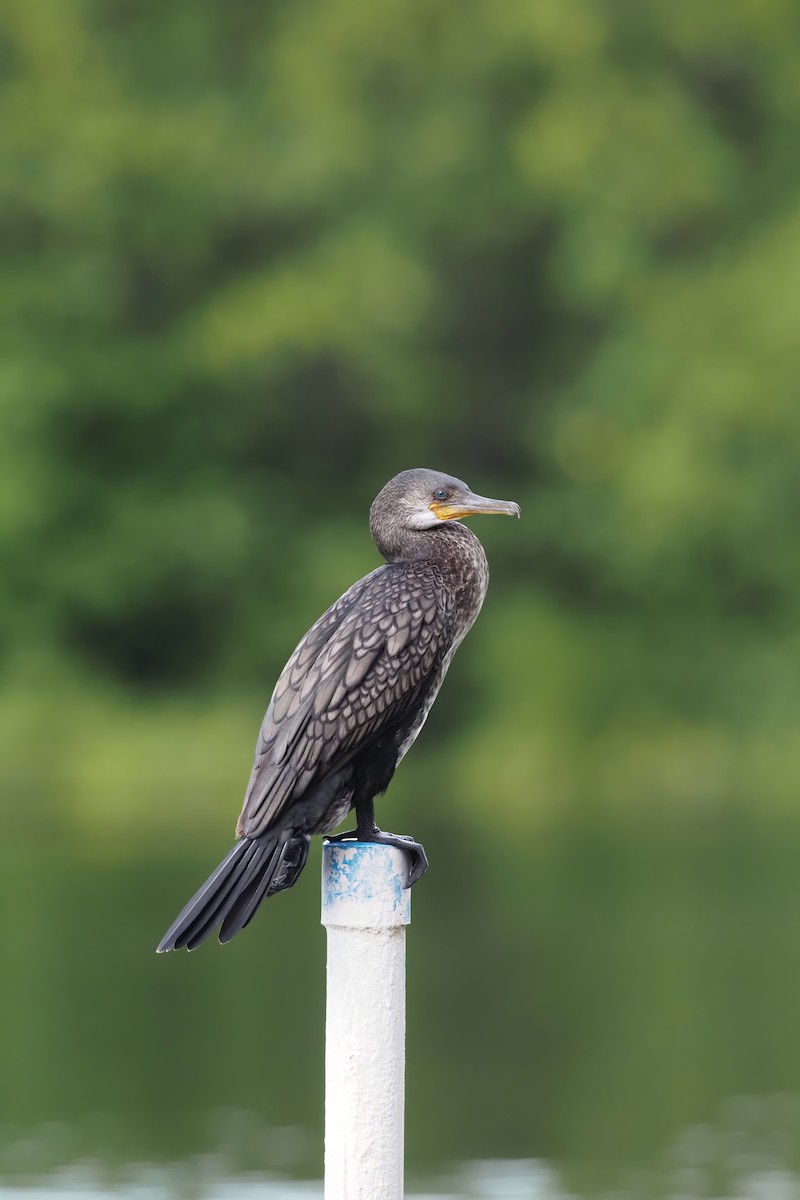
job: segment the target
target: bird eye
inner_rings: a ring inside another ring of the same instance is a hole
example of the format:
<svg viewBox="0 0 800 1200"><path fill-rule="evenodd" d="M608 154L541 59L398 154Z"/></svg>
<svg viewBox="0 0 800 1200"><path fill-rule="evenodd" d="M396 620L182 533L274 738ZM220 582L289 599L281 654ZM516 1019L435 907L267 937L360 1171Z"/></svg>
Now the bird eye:
<svg viewBox="0 0 800 1200"><path fill-rule="evenodd" d="M446 499L447 495L447 491L443 488L439 488L435 491L434 495L437 500L442 501Z"/></svg>

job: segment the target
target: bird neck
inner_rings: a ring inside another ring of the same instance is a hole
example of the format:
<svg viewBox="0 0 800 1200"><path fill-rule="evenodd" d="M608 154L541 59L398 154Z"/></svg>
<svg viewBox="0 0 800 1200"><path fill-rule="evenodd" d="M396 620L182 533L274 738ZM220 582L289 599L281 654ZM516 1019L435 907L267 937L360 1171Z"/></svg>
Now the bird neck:
<svg viewBox="0 0 800 1200"><path fill-rule="evenodd" d="M421 530L410 529L405 526L394 528L385 526L372 531L377 548L388 563L434 560L444 565L450 563L462 571L472 565L482 572L486 563L483 547L476 535L469 528L457 521L451 520L438 526Z"/></svg>

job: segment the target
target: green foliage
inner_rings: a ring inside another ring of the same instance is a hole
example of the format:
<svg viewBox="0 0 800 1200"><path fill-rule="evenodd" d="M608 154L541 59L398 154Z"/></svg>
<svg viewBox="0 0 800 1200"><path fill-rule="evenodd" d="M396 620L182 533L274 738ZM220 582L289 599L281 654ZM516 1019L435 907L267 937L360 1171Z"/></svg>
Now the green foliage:
<svg viewBox="0 0 800 1200"><path fill-rule="evenodd" d="M789 4L737 1L712 15L692 5L469 4L456 15L435 4L176 5L9 2L3 43L0 382L0 603L8 662L55 659L124 685L177 690L267 683L306 624L374 559L365 534L366 505L387 476L412 463L439 465L524 503L520 528L486 531L497 580L482 622L484 652L474 683L482 780L501 768L509 793L578 793L607 775L614 793L630 753L651 765L631 777L630 800L664 774L658 760L688 753L677 790L709 789L693 779L697 740L711 745L725 782L764 763L797 716L784 640L800 608L797 364L795 308L800 172L789 138L798 99L792 35L799 21ZM602 771L585 741L591 728L602 738Z"/></svg>

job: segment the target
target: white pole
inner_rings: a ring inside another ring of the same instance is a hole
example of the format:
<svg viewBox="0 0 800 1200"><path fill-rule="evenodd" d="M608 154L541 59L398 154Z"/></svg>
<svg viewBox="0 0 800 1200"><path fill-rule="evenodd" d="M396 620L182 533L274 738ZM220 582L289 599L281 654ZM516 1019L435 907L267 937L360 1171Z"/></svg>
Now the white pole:
<svg viewBox="0 0 800 1200"><path fill-rule="evenodd" d="M325 1200L402 1200L405 1061L405 927L410 921L410 892L405 886L409 866L404 852L387 845L353 842L324 844L322 867L322 922L327 928L326 1086L325 1105Z"/></svg>

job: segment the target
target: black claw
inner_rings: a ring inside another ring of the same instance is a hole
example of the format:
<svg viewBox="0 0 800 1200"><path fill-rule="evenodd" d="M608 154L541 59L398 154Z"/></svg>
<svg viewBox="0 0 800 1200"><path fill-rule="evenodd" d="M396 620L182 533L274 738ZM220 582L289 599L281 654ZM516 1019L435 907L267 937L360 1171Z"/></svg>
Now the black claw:
<svg viewBox="0 0 800 1200"><path fill-rule="evenodd" d="M427 870L429 865L426 853L422 845L412 840L403 848L412 854L412 861L406 886L408 888L418 881Z"/></svg>

